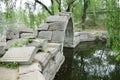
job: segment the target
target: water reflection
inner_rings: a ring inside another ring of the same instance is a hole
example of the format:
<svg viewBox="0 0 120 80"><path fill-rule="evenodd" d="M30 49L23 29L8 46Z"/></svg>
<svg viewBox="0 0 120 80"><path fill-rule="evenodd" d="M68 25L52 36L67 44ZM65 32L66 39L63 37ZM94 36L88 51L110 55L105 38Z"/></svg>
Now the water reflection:
<svg viewBox="0 0 120 80"><path fill-rule="evenodd" d="M86 43L82 43L74 49L70 49L66 48L64 50L64 54L66 57L66 59L63 65L60 70L56 76L55 80L119 80L120 78L120 66L114 59L114 54L111 52L105 49L105 45L101 43L87 42Z"/></svg>

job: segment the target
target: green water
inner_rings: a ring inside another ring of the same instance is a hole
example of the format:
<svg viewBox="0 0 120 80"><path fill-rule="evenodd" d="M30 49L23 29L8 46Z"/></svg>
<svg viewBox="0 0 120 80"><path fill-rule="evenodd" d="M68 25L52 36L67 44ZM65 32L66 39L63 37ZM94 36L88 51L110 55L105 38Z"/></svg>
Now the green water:
<svg viewBox="0 0 120 80"><path fill-rule="evenodd" d="M75 49L71 49L65 48L64 50L64 54L66 58L66 59L60 70L57 74L54 80L120 80L120 64L114 60L116 59L115 58L114 53L113 53L106 49L104 44L99 42L100 43L90 42L85 42L87 43L82 43L78 45Z"/></svg>

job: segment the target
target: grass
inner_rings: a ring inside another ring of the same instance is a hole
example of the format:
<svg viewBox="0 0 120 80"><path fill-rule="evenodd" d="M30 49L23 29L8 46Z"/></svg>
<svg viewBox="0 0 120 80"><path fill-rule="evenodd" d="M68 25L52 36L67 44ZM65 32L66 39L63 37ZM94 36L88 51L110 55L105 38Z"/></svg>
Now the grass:
<svg viewBox="0 0 120 80"><path fill-rule="evenodd" d="M7 63L3 62L0 62L0 66L3 67L14 69L18 68L19 64L15 62L11 62Z"/></svg>

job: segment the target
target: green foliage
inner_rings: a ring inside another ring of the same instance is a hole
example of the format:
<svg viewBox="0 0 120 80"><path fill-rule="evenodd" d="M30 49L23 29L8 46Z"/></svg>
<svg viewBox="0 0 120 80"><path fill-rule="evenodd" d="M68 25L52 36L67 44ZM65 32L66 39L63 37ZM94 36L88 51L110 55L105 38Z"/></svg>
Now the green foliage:
<svg viewBox="0 0 120 80"><path fill-rule="evenodd" d="M19 64L15 62L6 63L4 62L0 62L0 66L8 68L14 69L18 68Z"/></svg>
<svg viewBox="0 0 120 80"><path fill-rule="evenodd" d="M26 44L34 42L33 41L33 39L29 38L26 39Z"/></svg>
<svg viewBox="0 0 120 80"><path fill-rule="evenodd" d="M106 26L108 33L108 37L107 46L111 48L114 52L119 52L120 55L120 49L119 51L120 47L120 30L119 32L120 28L120 9L117 5L117 0L109 0L107 3L107 10L110 12L107 13ZM117 59L117 61L119 57L118 55Z"/></svg>
<svg viewBox="0 0 120 80"><path fill-rule="evenodd" d="M14 47L23 47L24 45L28 45L28 44L33 42L33 39L27 38L26 40L20 43L21 42L17 42L17 41L12 44L9 48Z"/></svg>
<svg viewBox="0 0 120 80"><path fill-rule="evenodd" d="M14 47L22 47L23 45L23 44L16 41L16 42L12 44L9 48Z"/></svg>

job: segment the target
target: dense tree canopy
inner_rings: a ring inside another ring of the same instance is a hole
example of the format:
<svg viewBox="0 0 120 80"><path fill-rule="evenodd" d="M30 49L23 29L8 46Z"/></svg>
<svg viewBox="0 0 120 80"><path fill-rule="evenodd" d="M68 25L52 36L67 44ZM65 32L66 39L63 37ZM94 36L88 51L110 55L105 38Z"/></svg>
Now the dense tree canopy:
<svg viewBox="0 0 120 80"><path fill-rule="evenodd" d="M120 47L120 27L120 0L49 0L51 4L49 6L45 4L42 0L25 0L27 1L19 0L0 0L0 15L1 23L6 23L9 25L10 25L9 23L21 23L26 24L24 25L29 27L36 28L37 28L39 24L45 22L45 18L50 15L58 14L60 12L72 12L74 17L75 24L77 24L79 23L82 28L85 29L86 27L86 22L87 24L89 20L90 25L91 24L97 25L97 21L101 21L101 23L106 24L106 27L109 35L108 44L111 48L116 50L118 51ZM18 1L19 3L19 7L17 7L18 5ZM102 17L100 16L102 13ZM106 20L107 22L104 21ZM24 5L23 3L24 1ZM107 15L107 19L106 17ZM87 23L86 21L87 19ZM102 26L104 26L103 24Z"/></svg>

